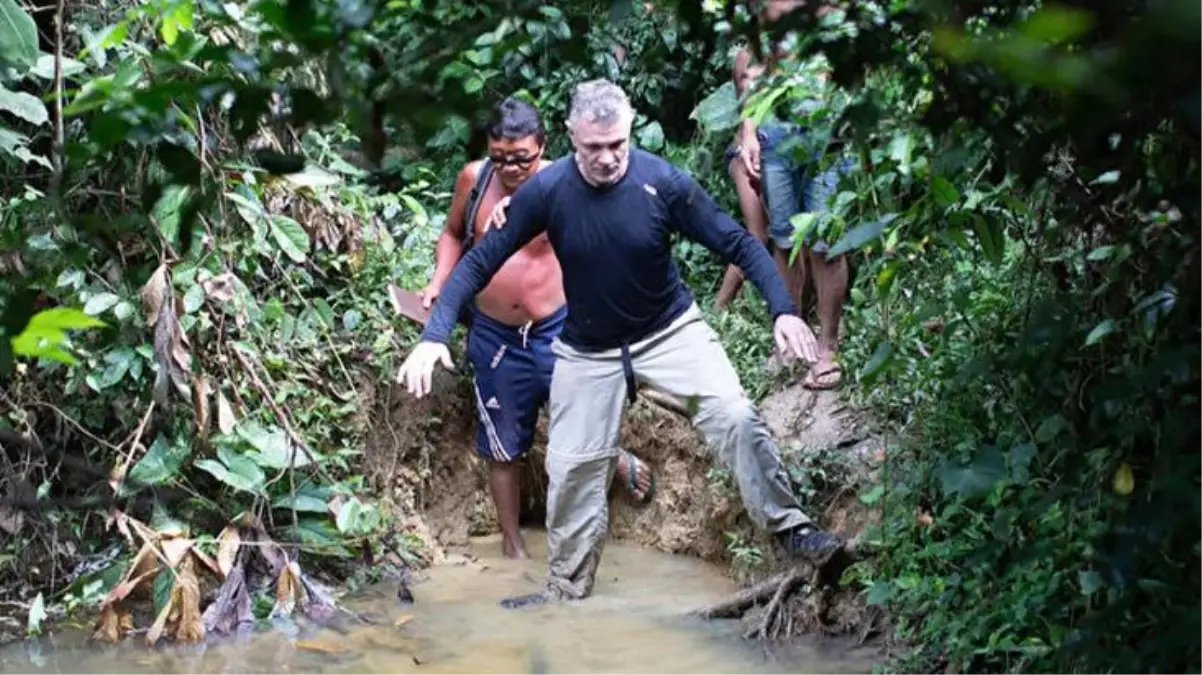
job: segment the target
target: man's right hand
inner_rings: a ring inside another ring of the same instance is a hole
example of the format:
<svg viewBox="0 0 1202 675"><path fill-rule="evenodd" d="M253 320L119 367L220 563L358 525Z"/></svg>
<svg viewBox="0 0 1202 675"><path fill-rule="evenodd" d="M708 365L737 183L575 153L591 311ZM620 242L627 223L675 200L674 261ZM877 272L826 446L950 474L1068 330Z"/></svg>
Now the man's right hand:
<svg viewBox="0 0 1202 675"><path fill-rule="evenodd" d="M745 135L742 145L740 155L748 175L755 181L759 181L761 177L761 149L758 137L755 133L750 133Z"/></svg>
<svg viewBox="0 0 1202 675"><path fill-rule="evenodd" d="M422 302L423 309L430 309L439 296L442 286L431 283L417 293Z"/></svg>
<svg viewBox="0 0 1202 675"><path fill-rule="evenodd" d="M449 370L454 369L449 350L445 344L429 341L422 341L417 344L398 370L396 378L397 383L404 382L408 392L420 399L430 392L434 368L439 363Z"/></svg>

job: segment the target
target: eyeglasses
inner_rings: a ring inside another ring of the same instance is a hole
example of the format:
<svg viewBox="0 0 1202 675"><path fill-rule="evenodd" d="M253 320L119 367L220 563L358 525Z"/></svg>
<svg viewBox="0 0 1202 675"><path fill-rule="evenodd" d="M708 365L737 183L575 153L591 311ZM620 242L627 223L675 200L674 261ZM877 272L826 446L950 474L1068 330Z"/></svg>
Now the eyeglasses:
<svg viewBox="0 0 1202 675"><path fill-rule="evenodd" d="M490 155L490 161L499 167L514 166L523 170L529 169L532 165L540 159L542 155L542 150L533 156L520 156L519 157Z"/></svg>

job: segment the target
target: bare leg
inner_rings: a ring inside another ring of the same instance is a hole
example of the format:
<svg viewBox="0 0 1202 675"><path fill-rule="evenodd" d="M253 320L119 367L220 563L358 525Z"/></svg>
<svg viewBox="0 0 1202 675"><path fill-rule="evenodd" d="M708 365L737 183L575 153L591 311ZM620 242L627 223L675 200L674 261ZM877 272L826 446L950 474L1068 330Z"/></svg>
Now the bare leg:
<svg viewBox="0 0 1202 675"><path fill-rule="evenodd" d="M520 471L516 462L494 462L489 462L489 478L490 490L496 507L502 534L502 547L505 557L524 559L529 557L519 527L520 491Z"/></svg>
<svg viewBox="0 0 1202 675"><path fill-rule="evenodd" d="M739 201L740 210L749 232L763 242L767 243L767 216L759 195L753 185L740 158L733 158L728 165L728 171L735 185ZM744 279L742 272L735 265L729 265L726 271L715 302L717 308L726 308L740 292Z"/></svg>
<svg viewBox="0 0 1202 675"><path fill-rule="evenodd" d="M742 272L736 265L728 265L715 300L715 306L719 309L724 309L731 303L741 290L744 279Z"/></svg>
<svg viewBox="0 0 1202 675"><path fill-rule="evenodd" d="M806 386L811 388L826 389L836 387L841 382L841 374L836 359L838 348L841 317L849 276L847 259L842 256L832 261L827 261L824 253L810 252L809 261L813 274L818 306L819 338L819 360L807 377Z"/></svg>

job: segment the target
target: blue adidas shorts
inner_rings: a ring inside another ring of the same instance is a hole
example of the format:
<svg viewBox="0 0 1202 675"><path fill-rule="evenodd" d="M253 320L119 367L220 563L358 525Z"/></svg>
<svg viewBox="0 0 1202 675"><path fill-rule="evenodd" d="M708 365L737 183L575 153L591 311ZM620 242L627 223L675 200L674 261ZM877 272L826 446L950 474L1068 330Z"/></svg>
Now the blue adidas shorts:
<svg viewBox="0 0 1202 675"><path fill-rule="evenodd" d="M540 409L548 401L555 358L551 348L552 341L559 335L567 314L566 305L542 320L525 327L507 326L485 315L473 306L467 342L467 357L473 372L478 419L477 451L484 459L501 462L515 461L531 448Z"/></svg>

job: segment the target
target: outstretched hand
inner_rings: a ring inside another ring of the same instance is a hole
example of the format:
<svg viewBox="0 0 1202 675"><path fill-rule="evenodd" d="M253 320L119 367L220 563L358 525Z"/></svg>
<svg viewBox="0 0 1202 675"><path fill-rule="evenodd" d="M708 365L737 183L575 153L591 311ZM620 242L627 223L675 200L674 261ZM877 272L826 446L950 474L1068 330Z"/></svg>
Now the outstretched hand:
<svg viewBox="0 0 1202 675"><path fill-rule="evenodd" d="M439 363L449 370L455 370L449 350L445 344L429 341L424 341L417 344L398 370L396 378L397 383L404 383L408 392L420 399L430 392L434 368Z"/></svg>
<svg viewBox="0 0 1202 675"><path fill-rule="evenodd" d="M774 337L778 348L786 357L792 354L811 364L816 363L818 359L818 347L817 340L812 330L800 317L789 314L781 314L774 322Z"/></svg>
<svg viewBox="0 0 1202 675"><path fill-rule="evenodd" d="M481 229L481 233L487 233L490 229L495 228L499 229L503 227L507 221L506 210L510 202L510 197L506 196L499 200L492 210L488 218Z"/></svg>

